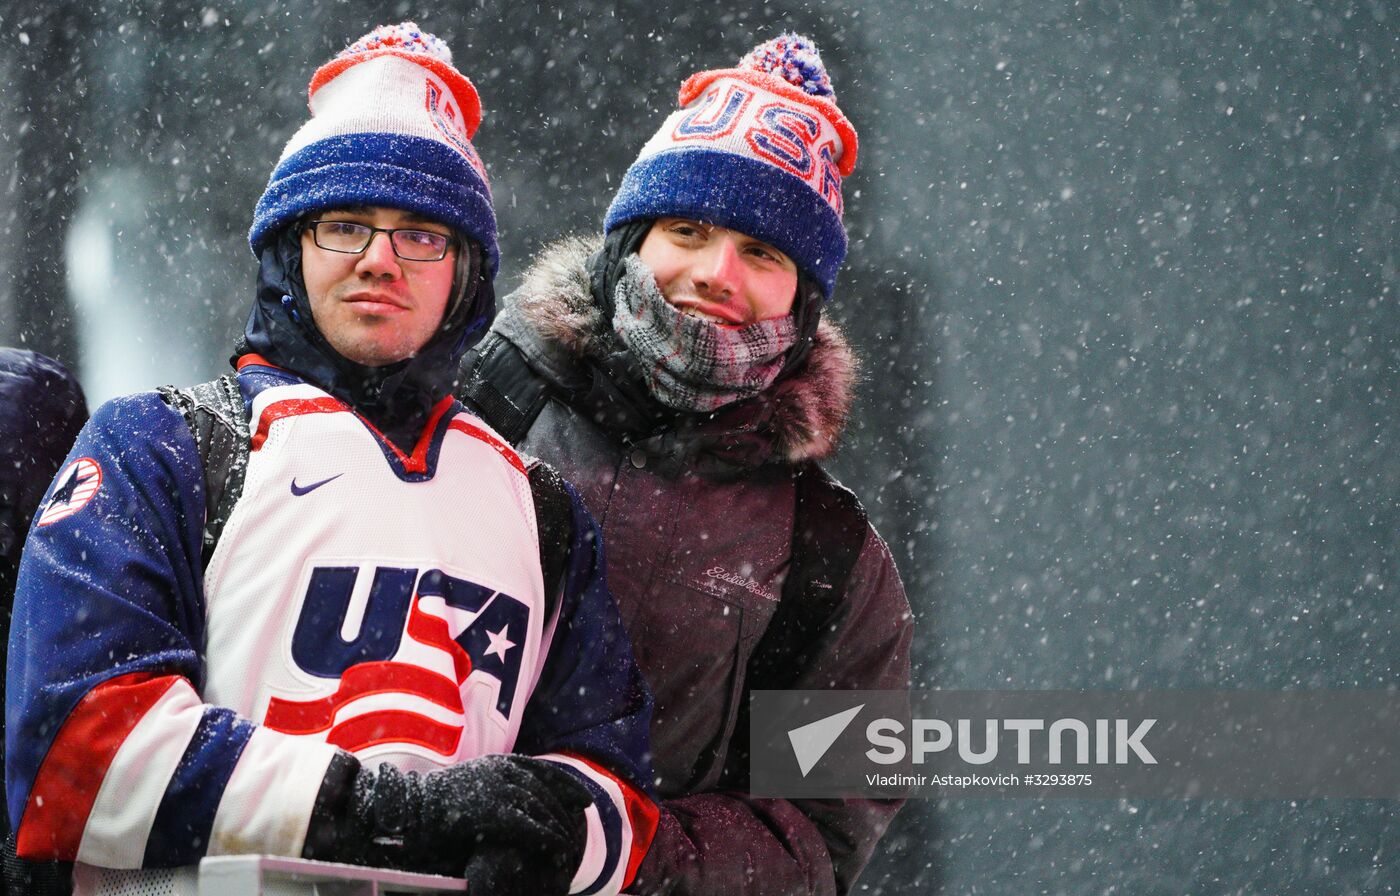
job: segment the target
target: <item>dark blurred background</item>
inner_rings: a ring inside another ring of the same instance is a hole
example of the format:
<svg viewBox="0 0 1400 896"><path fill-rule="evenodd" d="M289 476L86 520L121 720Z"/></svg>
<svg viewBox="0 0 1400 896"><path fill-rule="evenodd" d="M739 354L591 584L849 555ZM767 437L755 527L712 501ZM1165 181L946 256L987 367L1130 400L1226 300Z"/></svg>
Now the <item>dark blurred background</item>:
<svg viewBox="0 0 1400 896"><path fill-rule="evenodd" d="M1396 319L1400 165L1400 9L1392 2L969 2L566 3L224 2L55 2L0 5L0 187L0 342L48 352L79 370L90 401L167 382L191 382L220 373L249 306L255 266L245 241L252 207L284 142L305 119L305 86L315 66L375 24L409 17L445 38L482 95L487 115L475 141L490 170L501 226L503 294L538 248L563 233L596 231L621 174L668 111L686 74L731 64L755 42L790 28L816 39L861 140L859 165L845 187L852 248L834 309L867 361L860 406L836 472L864 498L899 562L918 618L916 684L950 689L1128 688L1391 689L1400 684L1397 529L1400 524L1400 323ZM1400 889L1400 814L1394 801L953 801L910 803L859 886L866 893L1384 894Z"/></svg>

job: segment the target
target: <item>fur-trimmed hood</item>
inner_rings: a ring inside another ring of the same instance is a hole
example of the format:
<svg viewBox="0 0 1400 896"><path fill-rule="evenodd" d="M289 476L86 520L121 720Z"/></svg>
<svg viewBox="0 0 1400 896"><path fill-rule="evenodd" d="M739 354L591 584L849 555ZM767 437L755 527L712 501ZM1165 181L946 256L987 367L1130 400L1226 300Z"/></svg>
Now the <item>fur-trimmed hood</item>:
<svg viewBox="0 0 1400 896"><path fill-rule="evenodd" d="M616 339L592 296L588 259L601 247L601 240L572 237L553 244L540 254L527 273L521 287L505 299L505 306L493 327L521 349L536 368L566 387L579 388L588 374L580 360L589 359L600 361L617 347ZM819 323L806 363L765 392L772 402L773 453L789 463L823 459L833 454L848 417L857 379L857 360L844 334L825 316Z"/></svg>

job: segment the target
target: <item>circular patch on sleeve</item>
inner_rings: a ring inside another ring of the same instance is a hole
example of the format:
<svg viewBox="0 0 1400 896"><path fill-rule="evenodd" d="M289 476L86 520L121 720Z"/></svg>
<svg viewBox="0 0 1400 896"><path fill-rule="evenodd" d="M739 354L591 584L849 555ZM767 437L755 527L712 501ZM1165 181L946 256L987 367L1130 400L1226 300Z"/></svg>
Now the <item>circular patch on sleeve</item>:
<svg viewBox="0 0 1400 896"><path fill-rule="evenodd" d="M56 479L57 484L39 516L35 526L47 526L69 517L83 509L96 496L102 481L102 470L97 461L87 456L74 461L63 470Z"/></svg>

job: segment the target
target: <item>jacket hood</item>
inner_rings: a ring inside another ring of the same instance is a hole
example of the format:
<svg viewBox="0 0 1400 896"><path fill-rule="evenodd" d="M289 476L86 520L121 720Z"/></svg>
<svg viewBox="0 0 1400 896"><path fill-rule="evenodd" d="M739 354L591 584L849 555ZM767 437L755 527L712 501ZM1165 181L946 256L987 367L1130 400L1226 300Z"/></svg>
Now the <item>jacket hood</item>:
<svg viewBox="0 0 1400 896"><path fill-rule="evenodd" d="M528 270L520 288L505 299L505 306L494 328L519 347L536 369L571 392L586 388L590 372L606 364L609 355L618 351L618 342L592 295L589 258L601 248L601 239L571 237L545 248ZM771 456L790 463L828 458L834 452L849 415L858 376L858 361L840 328L824 316L818 325L809 356L801 366L773 385L758 400L766 400L772 408L766 426L771 435ZM716 414L723 419L726 408Z"/></svg>
<svg viewBox="0 0 1400 896"><path fill-rule="evenodd" d="M20 552L33 515L88 416L84 393L76 378L60 362L30 351L0 346L0 432L5 435L0 441L0 569L12 574L18 567ZM6 584L13 586L15 580L0 574L0 594L10 595L3 589Z"/></svg>
<svg viewBox="0 0 1400 896"><path fill-rule="evenodd" d="M485 331L494 313L495 303L491 279L476 263L459 266L459 275L476 278L469 301L455 301L435 335L412 357L388 366L370 367L350 361L335 350L316 326L302 276L300 240L294 228L284 228L261 252L256 297L242 338L236 343L232 362L252 351L278 366L290 369L357 410L399 447L411 453L436 403L449 392L461 354Z"/></svg>

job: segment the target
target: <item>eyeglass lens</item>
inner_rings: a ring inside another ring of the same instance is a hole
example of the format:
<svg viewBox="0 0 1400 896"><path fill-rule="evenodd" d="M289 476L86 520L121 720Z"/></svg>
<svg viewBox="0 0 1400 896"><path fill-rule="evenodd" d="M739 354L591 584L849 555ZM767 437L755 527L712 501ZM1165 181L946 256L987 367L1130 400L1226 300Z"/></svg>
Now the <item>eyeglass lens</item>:
<svg viewBox="0 0 1400 896"><path fill-rule="evenodd" d="M320 221L313 224L314 240L319 247L331 251L350 253L358 253L365 250L376 232L388 233L395 255L407 260L432 261L445 257L449 237L434 232L410 229L385 229L352 222Z"/></svg>

